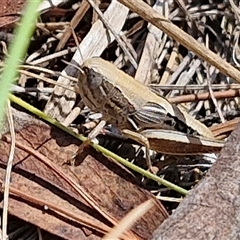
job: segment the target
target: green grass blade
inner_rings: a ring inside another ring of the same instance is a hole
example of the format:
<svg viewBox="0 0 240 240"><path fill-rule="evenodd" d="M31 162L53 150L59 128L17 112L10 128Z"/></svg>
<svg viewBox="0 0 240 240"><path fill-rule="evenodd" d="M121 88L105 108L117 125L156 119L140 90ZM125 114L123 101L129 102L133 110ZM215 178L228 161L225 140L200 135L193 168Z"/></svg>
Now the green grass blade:
<svg viewBox="0 0 240 240"><path fill-rule="evenodd" d="M17 72L19 64L21 64L24 58L28 48L30 40L35 28L35 24L39 14L37 11L37 9L42 0L29 0L26 2L26 6L23 12L22 17L19 24L16 29L13 41L10 45L9 49L9 53L5 60L5 66L3 70L2 74L0 78L0 123L3 120L6 103L10 89L11 83L13 83L18 74ZM0 133L1 131L1 124L0 126Z"/></svg>

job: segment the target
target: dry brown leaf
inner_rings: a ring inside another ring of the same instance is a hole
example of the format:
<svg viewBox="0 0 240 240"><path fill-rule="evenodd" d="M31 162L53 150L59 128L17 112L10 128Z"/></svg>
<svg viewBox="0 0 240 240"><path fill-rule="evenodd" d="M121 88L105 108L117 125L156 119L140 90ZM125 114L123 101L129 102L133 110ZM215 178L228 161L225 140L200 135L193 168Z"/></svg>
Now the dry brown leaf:
<svg viewBox="0 0 240 240"><path fill-rule="evenodd" d="M22 10L23 6L24 6L25 0L17 0L19 1L13 0L1 0L0 9L0 27L7 27L7 25L12 24L17 21L19 20L19 15Z"/></svg>
<svg viewBox="0 0 240 240"><path fill-rule="evenodd" d="M121 220L129 211L148 199L154 198L150 193L138 187L136 179L116 164L110 161L105 157L91 148L86 148L84 154L77 157L75 163L78 165L70 167L63 164L72 157L72 154L76 151L79 144L77 140L54 127L50 127L46 124L40 121L35 121L25 125L18 132L16 137L17 145L12 176L9 212L13 215L32 223L56 235L69 239L88 239L98 239L102 234L107 232L114 222ZM148 239L159 224L167 217L167 213L160 203L155 200L156 206L150 210L148 219L141 219L134 226L128 236L138 236L144 239ZM8 134L5 134L1 143L0 149L1 157L1 166L0 177L2 184L4 177L4 170L8 159L9 145L10 140ZM83 191L94 202L90 203L82 198L72 183L79 184ZM47 211L43 208L47 205Z"/></svg>

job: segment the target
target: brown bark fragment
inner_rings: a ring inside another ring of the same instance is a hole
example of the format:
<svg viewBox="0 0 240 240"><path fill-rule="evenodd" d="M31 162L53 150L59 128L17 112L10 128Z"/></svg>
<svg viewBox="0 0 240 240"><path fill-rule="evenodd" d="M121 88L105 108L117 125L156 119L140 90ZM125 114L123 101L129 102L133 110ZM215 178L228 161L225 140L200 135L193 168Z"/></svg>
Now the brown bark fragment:
<svg viewBox="0 0 240 240"><path fill-rule="evenodd" d="M240 150L239 146L240 138L240 123L239 123L221 152L218 159L209 171L206 176L189 194L170 217L163 222L155 232L152 239L156 240L189 239L228 239L235 240L240 239L240 234L239 230L240 222L240 190L239 186L240 178Z"/></svg>

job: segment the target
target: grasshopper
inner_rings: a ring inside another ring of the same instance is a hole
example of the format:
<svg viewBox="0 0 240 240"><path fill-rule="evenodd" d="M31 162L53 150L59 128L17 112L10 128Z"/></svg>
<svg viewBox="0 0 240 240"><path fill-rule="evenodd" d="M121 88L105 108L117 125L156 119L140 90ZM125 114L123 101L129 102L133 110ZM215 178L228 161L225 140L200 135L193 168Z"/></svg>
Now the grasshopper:
<svg viewBox="0 0 240 240"><path fill-rule="evenodd" d="M105 121L117 127L125 135L145 145L146 149L148 167L150 164L149 149L164 153L175 155L194 154L219 151L223 147L223 142L215 140L211 131L203 124L190 115L181 108L171 104L165 98L158 95L153 92L146 86L137 81L132 77L128 75L109 62L98 57L94 57L85 61L82 67L83 72L80 77L78 83L78 90L85 105L94 111L101 112Z"/></svg>

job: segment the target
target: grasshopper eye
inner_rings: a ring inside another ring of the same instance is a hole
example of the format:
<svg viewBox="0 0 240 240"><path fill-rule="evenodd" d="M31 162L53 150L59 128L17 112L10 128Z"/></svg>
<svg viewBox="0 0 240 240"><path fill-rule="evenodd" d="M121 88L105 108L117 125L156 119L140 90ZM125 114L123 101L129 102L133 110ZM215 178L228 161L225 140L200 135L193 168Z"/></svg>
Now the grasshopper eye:
<svg viewBox="0 0 240 240"><path fill-rule="evenodd" d="M102 75L95 71L93 70L95 69L90 69L86 67L84 68L83 69L87 77L87 80L89 84L89 87L92 89L96 89L102 85Z"/></svg>

